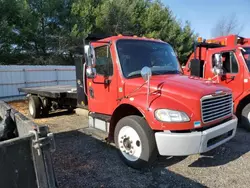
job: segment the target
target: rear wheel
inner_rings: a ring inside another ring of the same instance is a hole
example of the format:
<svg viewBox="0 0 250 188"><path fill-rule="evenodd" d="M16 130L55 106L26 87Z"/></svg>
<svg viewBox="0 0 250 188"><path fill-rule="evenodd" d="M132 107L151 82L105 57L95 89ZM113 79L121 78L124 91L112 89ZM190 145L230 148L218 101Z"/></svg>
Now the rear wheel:
<svg viewBox="0 0 250 188"><path fill-rule="evenodd" d="M29 97L29 114L34 118L39 118L41 116L41 112L42 104L39 98L39 97L33 95Z"/></svg>
<svg viewBox="0 0 250 188"><path fill-rule="evenodd" d="M242 110L240 120L241 118L241 126L247 130L250 131L250 103L246 105Z"/></svg>
<svg viewBox="0 0 250 188"><path fill-rule="evenodd" d="M42 109L42 115L43 117L47 117L49 113L50 109L47 107L43 108Z"/></svg>
<svg viewBox="0 0 250 188"><path fill-rule="evenodd" d="M156 158L157 152L155 140L154 133L145 120L145 119L139 116L128 116L121 119L117 124L115 131L115 142L116 146L119 150L119 154L122 160L129 166L136 169L146 167L150 165Z"/></svg>
<svg viewBox="0 0 250 188"><path fill-rule="evenodd" d="M51 109L51 102L49 98L44 97L44 98L41 99L42 103L42 109L41 114L42 112L42 117L47 117Z"/></svg>

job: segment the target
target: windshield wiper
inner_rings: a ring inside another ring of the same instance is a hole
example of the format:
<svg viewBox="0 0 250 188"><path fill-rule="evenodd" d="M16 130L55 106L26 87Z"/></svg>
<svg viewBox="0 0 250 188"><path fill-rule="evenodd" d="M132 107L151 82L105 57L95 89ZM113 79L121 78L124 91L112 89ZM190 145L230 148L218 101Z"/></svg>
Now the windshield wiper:
<svg viewBox="0 0 250 188"><path fill-rule="evenodd" d="M165 71L154 71L153 70L152 75L156 75L171 74L183 74L183 72L178 70L167 70ZM127 76L127 78L132 78L141 77L141 73L137 73Z"/></svg>
<svg viewBox="0 0 250 188"><path fill-rule="evenodd" d="M136 73L138 74L134 74L132 75L126 77L128 78L132 78L141 77L141 73Z"/></svg>
<svg viewBox="0 0 250 188"><path fill-rule="evenodd" d="M157 75L168 74L183 74L183 72L178 70L169 70L167 71L153 72L152 73L153 75Z"/></svg>

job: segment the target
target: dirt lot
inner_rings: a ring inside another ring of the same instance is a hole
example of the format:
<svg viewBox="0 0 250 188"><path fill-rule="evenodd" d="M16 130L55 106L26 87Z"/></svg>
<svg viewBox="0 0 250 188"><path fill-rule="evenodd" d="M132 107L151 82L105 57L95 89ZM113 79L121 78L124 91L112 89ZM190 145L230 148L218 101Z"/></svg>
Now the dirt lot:
<svg viewBox="0 0 250 188"><path fill-rule="evenodd" d="M67 111L63 110L58 112L49 114L49 117L45 118L42 118L33 120L34 122L38 124L42 124L47 125L50 129L50 131L56 133L61 132L65 132L82 128L85 126L87 126L86 121L88 120L83 116L79 116L74 113L71 113ZM15 101L13 102L9 102L8 104L26 116L30 118L32 118L31 117L28 112L28 101Z"/></svg>
<svg viewBox="0 0 250 188"><path fill-rule="evenodd" d="M236 137L222 146L203 155L195 155L184 158L160 158L153 168L140 171L135 170L128 167L121 162L117 156L115 148L106 144L83 133L80 128L87 126L87 122L86 118L65 112L60 112L57 114L52 114L49 118L36 120L34 121L39 124L46 124L50 127L51 131L56 133L57 150L53 155L56 175L60 187L65 188L98 187L154 187L223 187L250 187L250 134L238 128ZM15 108L27 116L27 103L21 102L10 103Z"/></svg>

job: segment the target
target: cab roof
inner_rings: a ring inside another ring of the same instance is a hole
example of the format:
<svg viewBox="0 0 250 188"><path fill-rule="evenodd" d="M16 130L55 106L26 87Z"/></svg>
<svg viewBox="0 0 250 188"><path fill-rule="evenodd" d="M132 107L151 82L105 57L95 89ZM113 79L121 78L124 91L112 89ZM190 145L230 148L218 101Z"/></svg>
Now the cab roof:
<svg viewBox="0 0 250 188"><path fill-rule="evenodd" d="M135 36L129 36L119 35L117 36L112 36L104 38L99 40L94 41L90 42L95 46L99 46L104 44L102 43L110 43L115 42L121 39L137 40L153 41L157 42L168 43L163 41L159 39L157 39L144 37L140 37L133 35Z"/></svg>

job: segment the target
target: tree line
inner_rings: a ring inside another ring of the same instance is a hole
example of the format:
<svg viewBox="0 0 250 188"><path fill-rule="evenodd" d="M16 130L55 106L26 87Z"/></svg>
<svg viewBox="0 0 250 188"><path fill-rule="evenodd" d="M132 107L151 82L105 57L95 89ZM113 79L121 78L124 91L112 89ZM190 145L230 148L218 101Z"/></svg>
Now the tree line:
<svg viewBox="0 0 250 188"><path fill-rule="evenodd" d="M68 65L73 64L72 55L69 50L75 43L79 39L81 39L91 33L96 33L106 35L116 35L122 33L131 33L135 35L156 38L169 42L177 52L180 62L184 62L192 51L193 42L196 36L188 21L182 22L176 18L173 12L159 0L65 0L0 0L0 64L31 64L35 65L54 64Z"/></svg>

